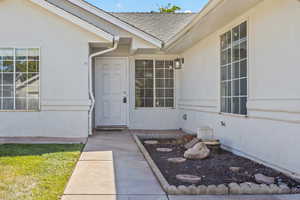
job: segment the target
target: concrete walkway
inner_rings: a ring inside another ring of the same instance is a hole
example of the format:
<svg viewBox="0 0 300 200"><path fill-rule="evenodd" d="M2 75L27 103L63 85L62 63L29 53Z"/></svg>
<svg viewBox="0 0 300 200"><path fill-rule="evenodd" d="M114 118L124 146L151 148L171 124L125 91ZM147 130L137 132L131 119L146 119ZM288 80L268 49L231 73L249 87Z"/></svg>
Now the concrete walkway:
<svg viewBox="0 0 300 200"><path fill-rule="evenodd" d="M144 158L138 149L129 132L125 131L123 132L116 132L98 133L89 138L88 142L74 171L65 190L62 200L300 200L300 195L269 195L247 196L167 196L160 186Z"/></svg>
<svg viewBox="0 0 300 200"><path fill-rule="evenodd" d="M130 134L124 131L125 132L116 132L98 133L91 137L90 137L82 155L66 188L62 200L167 200L167 196L160 186L153 174L147 163L138 149Z"/></svg>

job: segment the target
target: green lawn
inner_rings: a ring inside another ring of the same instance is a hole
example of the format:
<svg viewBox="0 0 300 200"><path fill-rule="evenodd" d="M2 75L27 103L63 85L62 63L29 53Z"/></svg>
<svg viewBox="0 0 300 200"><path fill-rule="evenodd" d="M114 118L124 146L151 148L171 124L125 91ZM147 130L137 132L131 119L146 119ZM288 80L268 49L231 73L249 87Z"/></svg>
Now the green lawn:
<svg viewBox="0 0 300 200"><path fill-rule="evenodd" d="M32 145L8 144L6 145L0 145L0 200L57 200L62 195L67 182L71 174L80 155L83 145L76 144L62 145L50 144Z"/></svg>

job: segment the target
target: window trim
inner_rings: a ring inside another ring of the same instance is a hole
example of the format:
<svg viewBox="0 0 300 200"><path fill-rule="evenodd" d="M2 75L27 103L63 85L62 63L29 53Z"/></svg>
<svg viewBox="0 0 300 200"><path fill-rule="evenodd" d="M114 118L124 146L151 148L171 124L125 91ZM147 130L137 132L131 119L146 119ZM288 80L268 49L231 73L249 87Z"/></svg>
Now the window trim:
<svg viewBox="0 0 300 200"><path fill-rule="evenodd" d="M172 57L158 57L138 56L133 58L134 72L133 77L134 75L134 89L133 91L134 105L133 105L135 110L154 110L152 111L159 110L172 110L176 109L177 104L176 99L177 92L176 83L176 72L175 68L173 71L174 75L174 82L173 91L174 94L173 99L173 107L158 107L155 105L156 99L156 75L155 71L156 61L162 61L160 60L167 61L174 61L174 58ZM153 70L154 68L153 82L154 86L153 91L153 102L154 106L152 107L137 107L136 104L136 87L135 83L136 79L135 75L136 73L136 60L152 60L153 62Z"/></svg>
<svg viewBox="0 0 300 200"><path fill-rule="evenodd" d="M13 59L14 67L14 79L13 77L14 85L14 92L13 96L14 102L14 109L10 110L5 109L0 109L0 113L3 112L41 112L41 65L42 67L41 58L41 47L39 46L18 46L12 45L4 46L0 45L0 49L6 48L13 49L14 53L14 61ZM25 110L23 109L17 110L15 105L16 99L15 83L16 65L16 49L38 49L39 60L39 73L38 71L39 76L39 80L38 87L39 91L38 102L38 109L34 110L30 109L31 110Z"/></svg>
<svg viewBox="0 0 300 200"><path fill-rule="evenodd" d="M221 53L222 49L220 41L221 41L221 37L225 34L230 31L232 32L234 28L241 25L246 22L247 32L246 31L247 36L246 36L245 40L247 43L246 50L247 48L247 57L244 59L239 60L239 62L242 60L246 60L247 68L246 66L247 72L247 73L246 77L241 78L247 78L247 95L239 95L241 96L245 96L247 99L247 104L249 100L249 86L250 80L249 82L249 77L250 71L249 73L250 57L250 53L251 55L250 48L250 41L251 43L250 34L250 21L249 17L244 17L237 20L235 21L218 32L219 37L218 38L219 49L218 54L218 69L219 85L218 83L219 91L219 115L227 116L236 117L248 118L249 116L248 108L246 106L247 112L247 114L239 114L231 112L230 113L226 112L222 112L222 96L221 91L222 93L221 86L222 81L221 76L221 69L223 65L221 63ZM235 63L232 59L233 59L233 55L231 51L231 63L231 64ZM231 81L232 79L232 75L233 71L231 67ZM233 44L233 41L231 41L231 44ZM232 49L234 45L231 45ZM231 84L231 87L233 87L233 84ZM239 39L239 44L241 43ZM230 96L233 97L233 95ZM232 89L231 92L232 94Z"/></svg>

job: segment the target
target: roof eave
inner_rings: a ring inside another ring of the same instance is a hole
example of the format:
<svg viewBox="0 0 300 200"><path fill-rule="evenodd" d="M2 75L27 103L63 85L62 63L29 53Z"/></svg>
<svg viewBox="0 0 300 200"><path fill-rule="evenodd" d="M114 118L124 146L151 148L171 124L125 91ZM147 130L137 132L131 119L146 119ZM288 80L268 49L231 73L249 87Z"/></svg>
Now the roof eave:
<svg viewBox="0 0 300 200"><path fill-rule="evenodd" d="M95 34L100 37L106 40L107 42L112 43L114 42L114 35L111 34L95 26L68 12L52 4L47 1L43 0L29 0L32 2L36 4L65 19L69 21L74 24L75 24L88 31Z"/></svg>
<svg viewBox="0 0 300 200"><path fill-rule="evenodd" d="M165 47L165 51L171 53L181 53L209 35L217 31L221 28L225 26L233 20L241 16L254 6L263 1L264 0L242 0L244 1L236 0L211 0L194 19L190 24L189 24L182 30L167 42Z"/></svg>
<svg viewBox="0 0 300 200"><path fill-rule="evenodd" d="M169 50L173 46L177 44L177 43L180 39L182 37L193 28L196 23L201 19L208 14L221 3L225 0L209 0L209 1L194 18L190 23L186 25L183 29L176 34L165 43L165 50Z"/></svg>
<svg viewBox="0 0 300 200"><path fill-rule="evenodd" d="M98 8L83 0L82 1L76 0L67 0L77 6L82 8L95 15L129 32L149 42L159 48L161 48L164 46L164 42L157 38L123 21L109 13L106 12Z"/></svg>

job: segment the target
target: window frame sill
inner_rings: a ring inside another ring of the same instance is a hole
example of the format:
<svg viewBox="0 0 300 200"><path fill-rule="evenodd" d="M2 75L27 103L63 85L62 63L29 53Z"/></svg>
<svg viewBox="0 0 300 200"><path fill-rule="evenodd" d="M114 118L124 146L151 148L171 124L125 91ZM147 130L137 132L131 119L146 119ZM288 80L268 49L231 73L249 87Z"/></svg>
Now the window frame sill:
<svg viewBox="0 0 300 200"><path fill-rule="evenodd" d="M219 112L218 114L222 116L232 117L241 118L247 118L250 116L248 114L244 115L239 114L229 113Z"/></svg>
<svg viewBox="0 0 300 200"><path fill-rule="evenodd" d="M147 111L145 110L149 111L162 110L176 110L176 107L135 107L134 110L142 110Z"/></svg>
<svg viewBox="0 0 300 200"><path fill-rule="evenodd" d="M20 112L24 113L23 112L25 113L26 112L34 113L32 112L41 112L41 110L0 110L0 113L10 112L15 113Z"/></svg>

